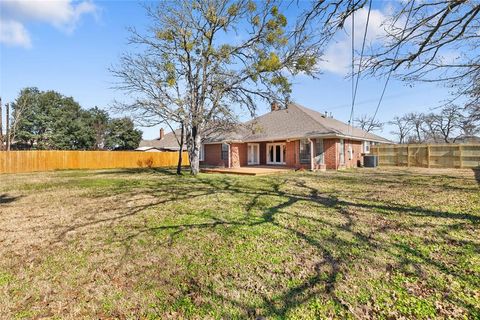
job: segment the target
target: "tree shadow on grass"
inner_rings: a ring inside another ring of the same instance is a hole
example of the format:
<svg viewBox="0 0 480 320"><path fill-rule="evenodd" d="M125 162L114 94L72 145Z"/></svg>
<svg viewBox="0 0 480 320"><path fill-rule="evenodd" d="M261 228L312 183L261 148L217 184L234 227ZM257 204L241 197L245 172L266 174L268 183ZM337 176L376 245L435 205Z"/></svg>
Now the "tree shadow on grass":
<svg viewBox="0 0 480 320"><path fill-rule="evenodd" d="M138 174L153 173L157 173L161 175L174 176L176 176L176 167L162 167L154 168L156 167L148 168L142 168L138 168L116 169L111 169L102 171L101 174L103 175L107 175L130 174ZM186 170L187 168L182 166L182 170Z"/></svg>
<svg viewBox="0 0 480 320"><path fill-rule="evenodd" d="M360 232L356 227L355 210L363 210L378 214L384 211L421 218L435 218L459 220L472 225L480 223L480 217L467 213L432 210L377 200L373 203L356 202L340 198L333 194L327 194L298 178L276 179L268 179L263 186L250 185L246 179L241 184L233 177L216 177L215 179L198 177L185 180L161 181L142 186L142 192L158 199L149 203L127 207L110 217L98 218L93 215L88 221L80 221L67 226L56 226L58 235L55 242L63 242L67 234L78 229L108 223L112 223L169 203L222 194L244 197L249 200L244 205L245 215L239 219L222 219L212 214L205 213L203 217L207 222L149 225L132 226L126 236L118 235L114 241L124 245L124 254L118 260L117 269L122 267L131 253L131 245L136 238L144 234L154 234L159 231L169 230L167 238L161 245L172 246L180 235L195 230L206 230L218 228L254 227L266 224L271 225L294 237L314 250L318 258L313 272L299 284L295 285L272 297L261 292L256 293L262 302L260 315L284 318L293 309L318 296L324 296L330 299L346 313L354 313L348 303L338 296L336 290L339 274L348 274L350 265L356 256L349 256L341 251L350 251L352 244L337 238L322 238L293 224L286 224L277 217L283 215L310 220L318 225L351 235L359 246L365 247L366 253L359 254L359 258L366 259L367 253L373 253L377 250L383 250L393 257L399 250L409 254L417 254L398 242L382 243L372 237L401 228L398 224L383 226L367 233ZM319 209L328 209L341 218L342 223L334 224L318 217L312 217L290 212L290 208L303 201ZM255 314L255 306L243 301L234 299L211 288L204 288L198 285L191 289L224 300L238 307L248 316ZM436 269L445 274L449 274L463 278L455 270L430 258L420 256L423 263ZM266 207L258 206L262 198L275 199L276 204ZM403 256L397 256L397 261L409 263L403 260ZM260 215L253 215L252 211L260 211ZM283 190L294 185L294 189ZM341 253L333 253L332 248ZM465 304L469 309L473 306Z"/></svg>
<svg viewBox="0 0 480 320"><path fill-rule="evenodd" d="M21 196L10 196L7 194L0 194L0 205L3 204L5 204L13 202L21 198Z"/></svg>
<svg viewBox="0 0 480 320"><path fill-rule="evenodd" d="M387 245L380 243L372 238L373 231L369 234L364 234L355 230L355 219L353 210L358 209L380 211L390 211L397 214L408 215L417 217L454 219L467 221L467 223L478 224L480 217L471 214L440 211L411 206L406 206L393 203L359 203L339 199L335 196L322 194L318 189L309 186L303 181L276 181L268 188L258 188L234 184L232 179L226 178L219 181L205 180L200 179L199 184L204 193L195 195L200 197L215 193L225 193L235 195L246 195L251 199L245 206L246 214L244 220L232 221L219 219L214 216L210 216L210 222L200 223L169 225L163 225L156 227L145 227L119 241L128 243L141 234L162 230L172 230L166 243L171 246L177 236L193 229L213 229L219 227L252 227L264 224L270 224L293 235L316 250L321 260L315 267L316 271L303 282L274 297L270 297L259 293L263 301L263 316L274 316L285 317L289 311L318 295L326 295L347 313L353 312L346 302L337 296L335 290L339 273L348 273L349 260L335 255L331 251L332 247L348 249L351 244L343 242L338 239L325 239L319 240L314 236L292 226L283 224L275 218L279 213L295 216L287 212L289 208L302 201L317 205L321 208L331 208L344 219L344 223L340 225L329 224L331 228L341 230L352 235L360 245L368 247L370 251L377 250L388 250ZM262 212L260 220L250 219L250 211L257 209L258 203L262 197L273 197L283 199L279 204L267 208ZM242 308L247 316L255 313L253 306L223 296L222 299ZM435 267L442 272L455 275L454 271L431 260L424 259L424 263ZM287 183L294 183L297 188L307 191L299 193L285 192L281 188ZM392 224L376 229L375 233L384 233L399 228L398 224ZM211 291L202 293L220 297L221 293L215 293ZM189 198L189 191L182 189L182 194L185 198ZM324 225L328 225L327 221L316 220ZM302 218L315 220L315 218L302 216ZM202 290L196 286L195 290Z"/></svg>

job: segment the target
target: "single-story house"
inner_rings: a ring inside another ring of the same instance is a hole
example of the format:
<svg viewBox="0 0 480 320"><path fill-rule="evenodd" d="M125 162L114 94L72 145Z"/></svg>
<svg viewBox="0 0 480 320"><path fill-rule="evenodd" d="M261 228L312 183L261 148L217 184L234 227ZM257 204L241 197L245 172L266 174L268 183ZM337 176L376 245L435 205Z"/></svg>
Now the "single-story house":
<svg viewBox="0 0 480 320"><path fill-rule="evenodd" d="M181 130L177 130L174 132L176 133L172 132L165 134L164 128L160 128L159 137L155 139L151 140L141 140L139 146L135 151L150 152L179 152L179 145L177 141L176 134L179 135ZM184 151L186 151L186 147L184 147Z"/></svg>
<svg viewBox="0 0 480 320"><path fill-rule="evenodd" d="M294 168L317 169L338 169L358 166L363 160L361 155L370 153L370 145L380 143L391 143L391 141L376 135L354 127L321 113L294 103L282 108L276 103L272 103L270 112L245 123L228 132L215 132L207 136L203 141L200 156L200 165L211 167L226 167L231 168L262 165L273 166L284 166Z"/></svg>
<svg viewBox="0 0 480 320"><path fill-rule="evenodd" d="M200 152L200 165L204 167L220 167L235 168L249 166L282 166L294 168L317 169L338 169L358 166L363 160L362 155L369 153L372 144L393 142L379 136L354 127L321 113L294 103L282 108L276 103L272 103L270 112L240 125L215 130L211 128L203 140ZM142 140L137 151L178 151L179 147L174 132L166 134L161 128L159 138L152 140ZM176 134L181 134L177 129Z"/></svg>

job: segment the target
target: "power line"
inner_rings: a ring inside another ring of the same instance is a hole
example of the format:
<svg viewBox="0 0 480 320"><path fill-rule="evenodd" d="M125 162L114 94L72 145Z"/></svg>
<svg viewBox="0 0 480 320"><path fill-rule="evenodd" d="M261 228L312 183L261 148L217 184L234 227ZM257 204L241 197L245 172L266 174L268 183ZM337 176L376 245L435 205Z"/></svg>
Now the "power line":
<svg viewBox="0 0 480 320"><path fill-rule="evenodd" d="M352 98L351 115L353 111L354 92L355 82L354 64L355 52L354 48L355 42L355 5L352 1L352 16L351 37L351 65L352 81L352 85L351 90ZM349 121L349 125L352 126L351 119ZM351 128L353 134L353 128L349 127L349 131Z"/></svg>
<svg viewBox="0 0 480 320"><path fill-rule="evenodd" d="M353 125L354 110L356 97L361 70L361 66L362 64L364 51L368 29L372 5L372 0L370 0L369 5L367 16L366 24L364 33L362 46L359 63L357 76L355 86L353 93L351 109L350 118L349 122ZM353 60L352 62L352 70L353 72ZM353 73L352 72L352 77L353 77Z"/></svg>
<svg viewBox="0 0 480 320"><path fill-rule="evenodd" d="M398 56L401 45L401 41L403 41L404 36L406 28L407 28L410 17L413 10L413 7L415 0L412 0L409 12L408 13L406 21L403 29L402 32L393 61L396 61ZM374 121L377 114L382 101L388 84L390 79L391 75L393 72L395 66L393 64L389 72L385 83L378 103L374 114L371 121L372 125Z"/></svg>

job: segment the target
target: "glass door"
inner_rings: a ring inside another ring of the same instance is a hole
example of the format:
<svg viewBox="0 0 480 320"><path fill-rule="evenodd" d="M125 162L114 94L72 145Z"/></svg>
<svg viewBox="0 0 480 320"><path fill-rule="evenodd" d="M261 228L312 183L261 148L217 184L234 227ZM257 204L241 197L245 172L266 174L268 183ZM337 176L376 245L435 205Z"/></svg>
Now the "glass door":
<svg viewBox="0 0 480 320"><path fill-rule="evenodd" d="M285 164L285 151L286 153L285 143L270 143L268 144L267 145L267 164L273 164L278 165Z"/></svg>
<svg viewBox="0 0 480 320"><path fill-rule="evenodd" d="M254 165L259 164L259 144L248 144L247 148L248 152L248 164L250 165Z"/></svg>

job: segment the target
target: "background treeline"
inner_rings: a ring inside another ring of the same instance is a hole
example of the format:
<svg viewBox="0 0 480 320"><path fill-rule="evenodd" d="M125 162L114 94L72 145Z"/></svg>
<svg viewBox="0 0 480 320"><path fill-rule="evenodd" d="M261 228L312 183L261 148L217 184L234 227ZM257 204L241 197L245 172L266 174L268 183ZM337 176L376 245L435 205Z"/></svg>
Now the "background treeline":
<svg viewBox="0 0 480 320"><path fill-rule="evenodd" d="M444 107L436 112L424 113L415 112L406 114L402 116L396 116L388 123L394 127L394 130L390 133L395 135L399 143L412 143L416 144L425 143L453 143L468 142L476 137L480 132L480 116L474 110L453 105L449 105Z"/></svg>
<svg viewBox="0 0 480 320"><path fill-rule="evenodd" d="M110 118L107 112L96 107L85 111L72 97L67 97L55 91L41 91L36 88L25 88L20 93L17 99L10 106L9 132L12 149L65 150L131 150L137 148L142 136L142 131L135 129L132 119L127 118Z"/></svg>
<svg viewBox="0 0 480 320"><path fill-rule="evenodd" d="M449 105L435 111L426 113L416 112L411 112L401 116L396 116L390 121L383 123L377 119L373 119L367 115L363 115L355 119L355 125L360 128L368 132L381 131L386 123L394 128L390 132L395 138L395 142L413 144L430 143L453 143L476 142L480 141L480 137L476 137L480 132L480 115L475 109L468 107L461 107L454 105Z"/></svg>

